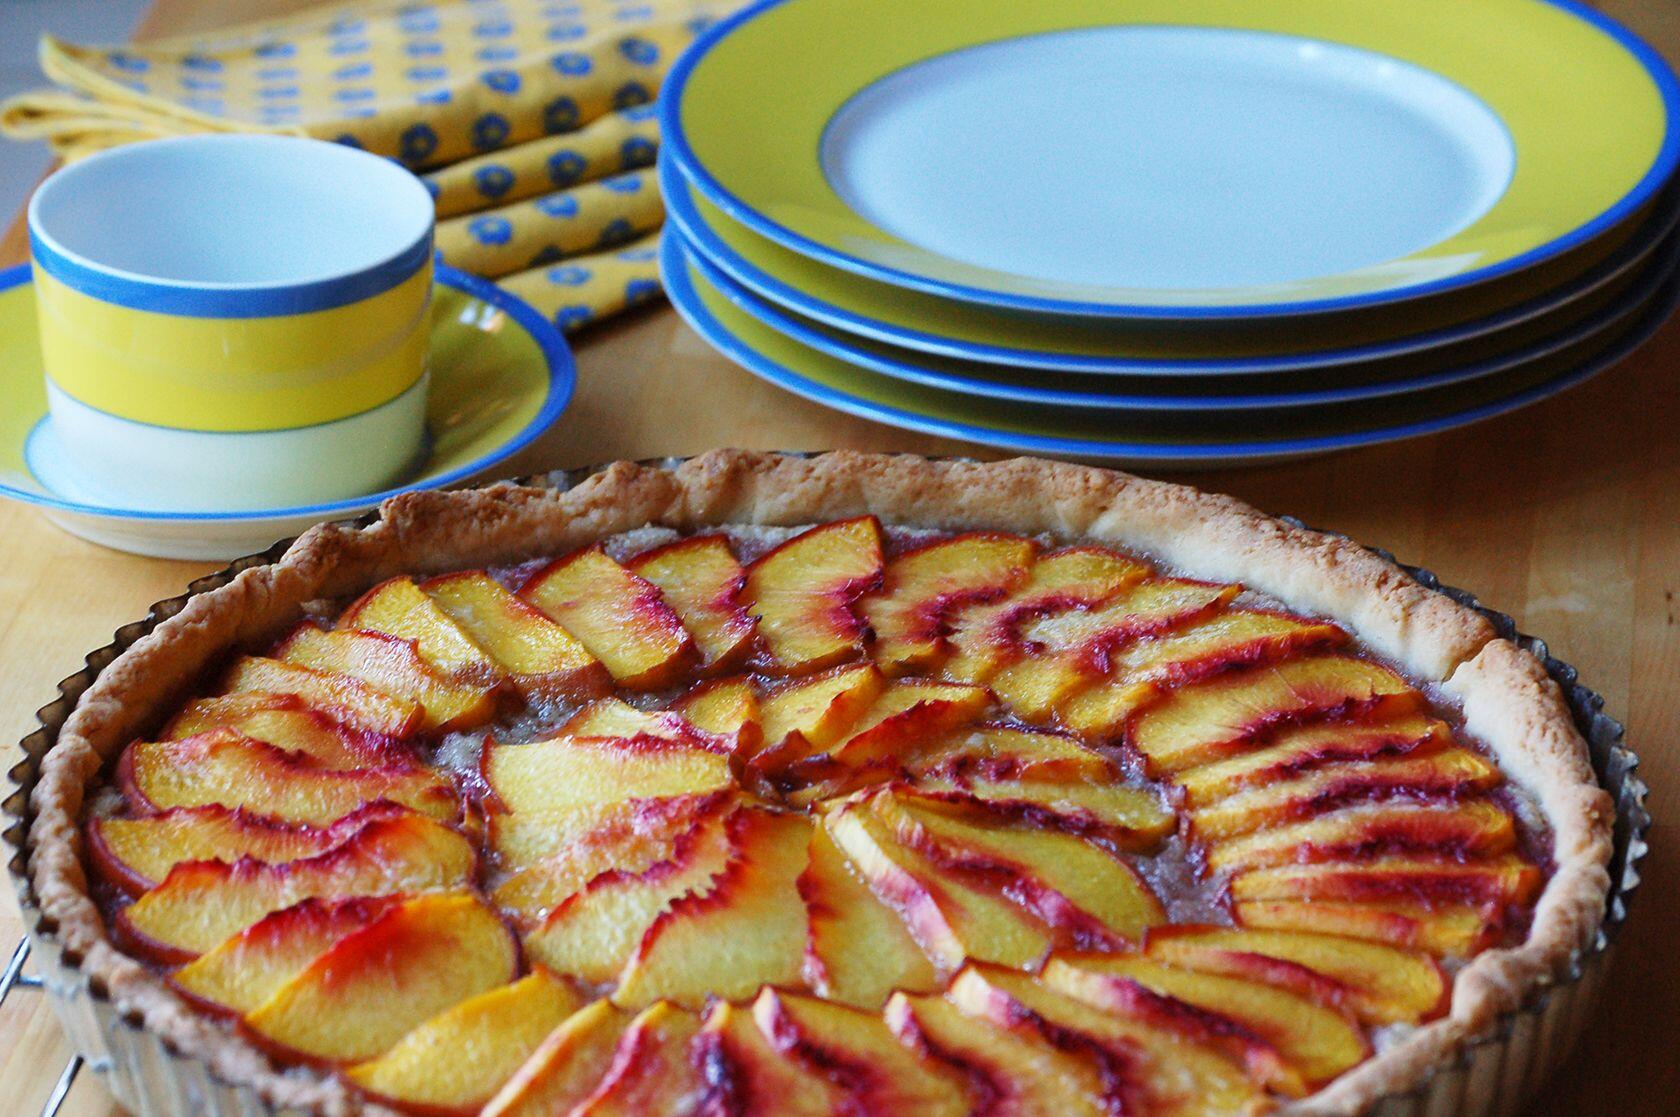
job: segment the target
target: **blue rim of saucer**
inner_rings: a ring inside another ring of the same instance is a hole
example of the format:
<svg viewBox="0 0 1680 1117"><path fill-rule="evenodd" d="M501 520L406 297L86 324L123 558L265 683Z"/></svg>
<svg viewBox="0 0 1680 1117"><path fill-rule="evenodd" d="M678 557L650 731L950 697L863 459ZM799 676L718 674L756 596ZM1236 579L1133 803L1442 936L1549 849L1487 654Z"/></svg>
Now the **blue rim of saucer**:
<svg viewBox="0 0 1680 1117"><path fill-rule="evenodd" d="M818 351L876 373L949 392L1031 405L1092 410L1155 410L1159 411L1256 410L1351 402L1437 388L1510 371L1593 337L1623 327L1639 316L1673 278L1680 263L1680 238L1657 243L1645 271L1609 304L1566 328L1489 358L1414 376L1317 390L1239 395L1147 395L1090 391L1070 391L972 378L858 348L763 301L731 278L681 233L676 236L686 260L735 306L767 326Z"/></svg>
<svg viewBox="0 0 1680 1117"><path fill-rule="evenodd" d="M1639 62L1659 91L1666 115L1663 141L1647 172L1623 197L1595 217L1563 235L1509 259L1441 279L1357 295L1332 298L1234 306L1172 306L1063 300L993 291L919 275L840 252L795 232L757 211L726 188L702 165L683 130L680 110L684 91L695 67L724 37L769 11L796 0L759 0L710 26L680 56L667 77L658 101L663 154L724 213L764 236L823 263L890 284L964 302L1042 314L1161 320L1253 319L1327 313L1391 304L1457 290L1525 270L1587 243L1611 229L1652 199L1680 166L1680 79L1657 51L1620 22L1578 0L1535 0L1566 12L1605 33Z"/></svg>
<svg viewBox="0 0 1680 1117"><path fill-rule="evenodd" d="M1206 443L1134 443L1048 437L1004 431L933 418L866 401L817 383L761 355L722 326L701 303L687 273L681 246L675 238L665 238L661 245L661 271L670 301L689 325L720 352L755 375L791 393L848 414L908 430L1009 450L1083 458L1188 463L1278 458L1358 448L1443 432L1511 412L1558 394L1589 379L1629 356L1661 328L1680 301L1680 275L1671 276L1641 319L1616 340L1568 373L1475 407L1391 427L1307 438Z"/></svg>
<svg viewBox="0 0 1680 1117"><path fill-rule="evenodd" d="M114 519L189 522L227 522L312 517L323 519L363 511L389 497L413 490L445 487L468 478L509 457L535 440L566 411L576 388L576 367L570 348L556 327L527 303L489 281L443 264L436 264L433 280L497 308L518 323L537 342L549 372L549 383L542 407L525 427L495 450L445 473L417 482L330 503L228 512L188 512L129 509L92 505L19 489L0 481L0 496L52 510ZM30 282L32 275L29 263L0 270L0 293Z"/></svg>
<svg viewBox="0 0 1680 1117"><path fill-rule="evenodd" d="M1426 332L1406 335L1389 341L1281 356L1220 359L1115 358L1004 347L960 340L862 317L794 286L740 256L711 229L694 204L690 184L673 164L661 164L657 170L669 220L696 256L741 287L782 308L822 324L872 340L942 357L1057 373L1120 375L1237 375L1299 372L1403 356L1477 338L1551 313L1589 295L1647 261L1680 223L1680 187L1656 201L1657 211L1613 254L1568 283L1491 315Z"/></svg>

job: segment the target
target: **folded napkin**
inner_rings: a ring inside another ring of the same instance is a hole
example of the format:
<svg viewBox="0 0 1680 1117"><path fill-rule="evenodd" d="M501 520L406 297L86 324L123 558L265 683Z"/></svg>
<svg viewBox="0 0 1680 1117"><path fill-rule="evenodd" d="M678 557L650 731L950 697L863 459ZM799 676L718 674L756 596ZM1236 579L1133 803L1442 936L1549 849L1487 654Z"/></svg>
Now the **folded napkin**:
<svg viewBox="0 0 1680 1117"><path fill-rule="evenodd" d="M570 331L659 294L654 238L664 213L649 167L657 155L659 135L651 103L676 56L699 32L741 0L443 0L431 3L366 0L202 35L111 47L42 39L40 65L57 88L28 93L0 104L0 132L19 139L46 139L62 159L72 160L120 143L206 131L250 131L303 135L350 144L400 161L420 174L437 201L439 259L502 283Z"/></svg>

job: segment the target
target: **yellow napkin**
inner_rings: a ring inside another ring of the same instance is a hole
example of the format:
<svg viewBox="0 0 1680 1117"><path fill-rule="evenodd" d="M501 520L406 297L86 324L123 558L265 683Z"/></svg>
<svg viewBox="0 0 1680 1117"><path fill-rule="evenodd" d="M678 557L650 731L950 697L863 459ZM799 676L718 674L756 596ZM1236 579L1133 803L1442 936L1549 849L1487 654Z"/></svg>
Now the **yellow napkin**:
<svg viewBox="0 0 1680 1117"><path fill-rule="evenodd" d="M738 6L741 0L401 0L365 0L205 35L114 47L74 45L46 37L41 44L41 68L59 88L22 95L0 106L0 131L19 138L46 139L68 160L123 142L201 131L226 130L299 134L351 144L397 159L420 172L438 201L438 252L447 263L494 278L541 303L563 328L573 329L658 293L655 255L646 244L616 251L612 248L658 228L664 215L649 167L658 151L657 125L648 106L677 55L708 23ZM545 277L576 255L589 280L569 283Z"/></svg>

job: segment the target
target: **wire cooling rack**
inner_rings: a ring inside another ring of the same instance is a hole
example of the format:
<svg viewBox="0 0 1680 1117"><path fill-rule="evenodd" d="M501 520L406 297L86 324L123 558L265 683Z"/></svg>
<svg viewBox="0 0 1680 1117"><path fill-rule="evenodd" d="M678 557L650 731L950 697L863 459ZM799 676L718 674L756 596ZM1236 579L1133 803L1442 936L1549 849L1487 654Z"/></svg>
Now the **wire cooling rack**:
<svg viewBox="0 0 1680 1117"><path fill-rule="evenodd" d="M30 942L25 937L18 942L0 978L0 1010L15 992L33 992L41 990L41 978L22 972L30 954ZM40 1110L41 1117L57 1117L83 1066L81 1055L72 1055L63 1068L51 1092Z"/></svg>

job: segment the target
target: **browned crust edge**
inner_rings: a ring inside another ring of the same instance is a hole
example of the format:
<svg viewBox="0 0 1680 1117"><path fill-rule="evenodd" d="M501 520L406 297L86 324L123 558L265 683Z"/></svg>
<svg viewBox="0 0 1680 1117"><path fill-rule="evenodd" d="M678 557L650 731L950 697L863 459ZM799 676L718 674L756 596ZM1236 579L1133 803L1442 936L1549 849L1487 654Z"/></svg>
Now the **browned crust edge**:
<svg viewBox="0 0 1680 1117"><path fill-rule="evenodd" d="M838 451L808 459L720 449L670 470L618 462L565 492L505 485L467 492L403 494L384 503L379 521L364 530L322 525L303 535L277 563L245 571L222 588L200 595L116 660L84 695L44 761L34 795L28 872L48 928L115 1006L231 1083L250 1086L271 1104L334 1113L372 1111L336 1079L281 1071L253 1046L201 1017L140 964L113 947L82 872L80 822L85 787L128 740L146 731L231 648L254 645L278 632L311 599L346 595L398 573L429 573L558 553L652 523L684 530L729 522L790 526L871 512L890 522L954 530L984 528L1098 541L1136 550L1202 577L1243 582L1299 610L1342 621L1374 648L1463 702L1468 728L1489 744L1506 772L1539 800L1557 834L1557 869L1539 903L1530 937L1522 946L1480 954L1456 979L1451 1012L1289 1109L1323 1115L1358 1113L1380 1096L1416 1086L1465 1042L1559 977L1598 931L1608 887L1612 804L1594 780L1560 693L1534 657L1496 636L1486 618L1417 583L1400 568L1352 542L1291 526L1228 497L1106 470L1033 459L978 463Z"/></svg>

